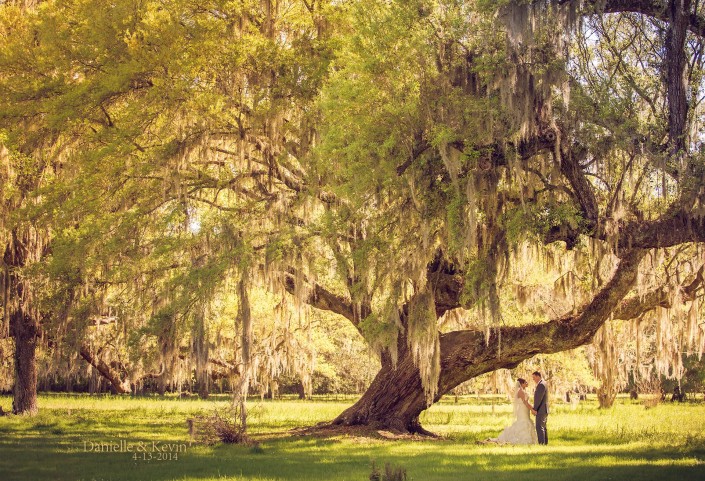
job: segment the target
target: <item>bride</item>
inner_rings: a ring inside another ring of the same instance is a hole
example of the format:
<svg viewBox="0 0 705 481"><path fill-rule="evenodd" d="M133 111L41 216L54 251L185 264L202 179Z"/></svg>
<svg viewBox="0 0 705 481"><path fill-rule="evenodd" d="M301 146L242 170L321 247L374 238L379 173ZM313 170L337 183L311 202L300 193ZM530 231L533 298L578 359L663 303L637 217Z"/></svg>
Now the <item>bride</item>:
<svg viewBox="0 0 705 481"><path fill-rule="evenodd" d="M490 440L500 443L519 444L537 444L537 435L534 423L530 418L530 410L532 407L528 400L528 396L525 390L529 384L526 380L519 378L517 381L516 391L513 396L513 408L515 419L514 423L503 430L498 437Z"/></svg>

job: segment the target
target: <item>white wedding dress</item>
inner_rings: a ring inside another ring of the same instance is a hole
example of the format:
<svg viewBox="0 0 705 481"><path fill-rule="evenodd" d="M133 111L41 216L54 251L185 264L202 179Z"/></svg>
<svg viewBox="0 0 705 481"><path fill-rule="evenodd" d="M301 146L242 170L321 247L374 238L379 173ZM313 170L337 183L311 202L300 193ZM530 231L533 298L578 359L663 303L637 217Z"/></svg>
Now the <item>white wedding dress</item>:
<svg viewBox="0 0 705 481"><path fill-rule="evenodd" d="M515 419L514 423L503 430L498 437L491 440L499 443L520 444L538 444L537 435L534 422L531 420L529 408L525 405L520 397L522 394L526 396L525 392L519 388L516 391L513 397L513 407Z"/></svg>

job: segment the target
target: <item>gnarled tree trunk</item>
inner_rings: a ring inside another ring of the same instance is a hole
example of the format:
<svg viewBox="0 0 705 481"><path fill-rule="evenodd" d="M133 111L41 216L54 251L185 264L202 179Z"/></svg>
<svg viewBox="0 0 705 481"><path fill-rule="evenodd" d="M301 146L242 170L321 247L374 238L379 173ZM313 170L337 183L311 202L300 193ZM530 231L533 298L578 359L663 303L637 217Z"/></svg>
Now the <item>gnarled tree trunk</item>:
<svg viewBox="0 0 705 481"><path fill-rule="evenodd" d="M427 406L419 372L407 350L406 348L400 355L395 369L388 354L382 354L382 367L368 389L356 403L341 414L334 420L332 424L345 425L367 425L372 427L400 432L406 432L428 434L421 426L418 419L419 415Z"/></svg>

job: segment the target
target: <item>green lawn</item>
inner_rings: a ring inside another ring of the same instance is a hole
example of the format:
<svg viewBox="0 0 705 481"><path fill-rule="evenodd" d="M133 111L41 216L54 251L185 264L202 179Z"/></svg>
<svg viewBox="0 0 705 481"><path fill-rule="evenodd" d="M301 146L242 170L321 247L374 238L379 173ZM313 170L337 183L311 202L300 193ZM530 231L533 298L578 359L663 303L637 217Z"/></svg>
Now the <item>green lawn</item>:
<svg viewBox="0 0 705 481"><path fill-rule="evenodd" d="M226 398L206 401L168 398L91 397L79 395L41 395L39 416L32 418L10 416L0 417L0 480L259 480L368 480L373 459L379 467L387 463L406 468L409 479L421 481L442 480L674 480L705 479L705 405L703 401L674 405L666 402L648 410L641 403L620 399L614 409L602 411L590 400L576 409L555 403L549 419L550 446L541 447L481 445L475 442L497 434L511 419L510 405L498 399L494 408L488 399L464 398L456 405L450 399L435 406L423 416L424 426L444 436L442 440L388 440L341 436L326 438L286 435L289 429L331 419L353 400L337 400L252 402L252 434L260 440L260 448L231 445L207 446L190 445L185 419L227 404ZM10 397L0 397L0 405L7 410L11 404ZM114 442L117 448L106 452ZM175 452L160 452L171 447Z"/></svg>

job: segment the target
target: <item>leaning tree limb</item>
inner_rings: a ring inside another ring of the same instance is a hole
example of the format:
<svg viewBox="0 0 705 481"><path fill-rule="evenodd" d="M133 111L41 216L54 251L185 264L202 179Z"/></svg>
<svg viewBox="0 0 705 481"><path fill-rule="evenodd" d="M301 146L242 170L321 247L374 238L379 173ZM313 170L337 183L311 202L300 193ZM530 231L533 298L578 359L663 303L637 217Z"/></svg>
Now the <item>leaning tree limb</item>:
<svg viewBox="0 0 705 481"><path fill-rule="evenodd" d="M302 301L307 304L318 309L330 311L340 315L352 322L355 327L358 327L360 319L356 313L352 301L343 296L335 294L325 288L318 283L309 281L305 276L295 269L291 268L284 274L284 286L287 292L295 296L301 292L303 295Z"/></svg>
<svg viewBox="0 0 705 481"><path fill-rule="evenodd" d="M624 254L615 272L609 282L595 295L591 301L578 310L576 314L569 314L540 325L501 328L495 336L478 344L478 331L456 331L441 336L442 361L455 368L447 370L447 375L441 374L439 392L446 392L468 379L501 367L513 367L523 360L540 353L552 353L573 349L589 342L600 327L609 319L611 314L632 288L636 280L639 263L647 252L641 249L633 249Z"/></svg>
<svg viewBox="0 0 705 481"><path fill-rule="evenodd" d="M125 394L130 392L131 390L129 381L123 380L119 373L99 357L98 353L93 353L87 345L82 345L79 352L82 358L97 370L105 379L109 381L111 385L117 394Z"/></svg>

